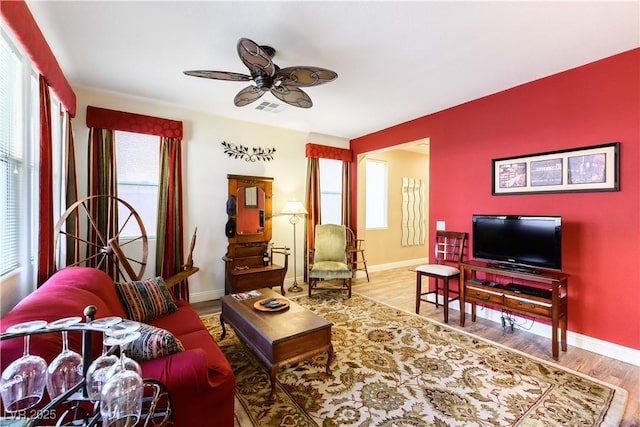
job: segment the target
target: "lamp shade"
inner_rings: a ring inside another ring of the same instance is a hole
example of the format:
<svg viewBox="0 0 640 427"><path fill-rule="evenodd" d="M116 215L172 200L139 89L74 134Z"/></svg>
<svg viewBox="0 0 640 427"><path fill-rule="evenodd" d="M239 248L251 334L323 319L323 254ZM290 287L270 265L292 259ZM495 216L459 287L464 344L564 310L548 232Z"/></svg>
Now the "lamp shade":
<svg viewBox="0 0 640 427"><path fill-rule="evenodd" d="M282 212L281 211L282 214L297 215L305 215L308 213L301 202L297 201L289 201L285 206Z"/></svg>

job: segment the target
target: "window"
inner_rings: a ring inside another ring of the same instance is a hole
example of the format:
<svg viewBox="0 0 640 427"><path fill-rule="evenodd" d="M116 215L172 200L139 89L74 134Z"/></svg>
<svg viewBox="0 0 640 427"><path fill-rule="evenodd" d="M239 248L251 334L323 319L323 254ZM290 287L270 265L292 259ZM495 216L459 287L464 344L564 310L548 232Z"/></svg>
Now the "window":
<svg viewBox="0 0 640 427"><path fill-rule="evenodd" d="M384 161L366 160L366 229L381 228L387 228L387 196L388 192L387 173L387 165Z"/></svg>
<svg viewBox="0 0 640 427"><path fill-rule="evenodd" d="M0 247L0 275L5 283L5 276L21 270L23 277L14 280L24 283L33 282L33 263L36 246L38 225L37 224L37 146L39 119L38 78L31 64L11 40L3 27L0 39L0 62L2 66L0 77L0 210L2 217L0 224L0 233L2 240ZM7 286L14 286L14 282Z"/></svg>
<svg viewBox="0 0 640 427"><path fill-rule="evenodd" d="M66 209L65 203L66 201L64 177L64 135L66 126L66 122L62 113L63 109L58 99L52 94L51 99L52 131L52 179L53 209L54 221L60 218Z"/></svg>
<svg viewBox="0 0 640 427"><path fill-rule="evenodd" d="M339 160L326 159L320 158L319 163L320 187L320 199L321 224L342 224L342 168L343 162Z"/></svg>
<svg viewBox="0 0 640 427"><path fill-rule="evenodd" d="M160 137L151 135L119 131L114 131L116 152L117 178L117 185L118 197L131 205L140 216L145 228L148 238L154 238L156 234L159 170L159 156ZM126 226L121 235L125 238L140 235L137 227L128 233ZM121 222L127 218L122 217Z"/></svg>

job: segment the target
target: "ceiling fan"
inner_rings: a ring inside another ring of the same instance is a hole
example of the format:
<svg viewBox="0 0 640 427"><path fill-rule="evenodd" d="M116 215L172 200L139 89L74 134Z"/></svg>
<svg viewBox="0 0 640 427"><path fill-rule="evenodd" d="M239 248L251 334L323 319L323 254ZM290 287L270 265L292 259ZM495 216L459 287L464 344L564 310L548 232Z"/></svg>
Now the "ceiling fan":
<svg viewBox="0 0 640 427"><path fill-rule="evenodd" d="M235 81L253 81L256 85L250 85L241 90L234 98L234 104L239 107L247 105L255 101L269 90L277 98L286 103L301 108L310 108L313 104L310 97L299 88L314 86L333 81L337 78L337 73L327 69L311 66L294 66L281 69L271 60L275 54L275 49L269 46L261 46L247 38L242 38L238 41L237 48L238 54L243 63L250 69L250 75L221 71L201 70L183 71L186 75L211 79Z"/></svg>

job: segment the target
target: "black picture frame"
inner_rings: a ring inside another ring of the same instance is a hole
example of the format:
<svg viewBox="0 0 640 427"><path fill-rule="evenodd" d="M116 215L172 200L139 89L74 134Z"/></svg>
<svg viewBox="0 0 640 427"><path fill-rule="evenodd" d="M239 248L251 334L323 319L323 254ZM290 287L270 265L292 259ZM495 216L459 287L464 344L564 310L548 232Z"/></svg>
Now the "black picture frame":
<svg viewBox="0 0 640 427"><path fill-rule="evenodd" d="M620 142L612 142L604 144L511 157L492 159L492 195L531 194L542 193L619 191L620 187L619 176L619 158Z"/></svg>

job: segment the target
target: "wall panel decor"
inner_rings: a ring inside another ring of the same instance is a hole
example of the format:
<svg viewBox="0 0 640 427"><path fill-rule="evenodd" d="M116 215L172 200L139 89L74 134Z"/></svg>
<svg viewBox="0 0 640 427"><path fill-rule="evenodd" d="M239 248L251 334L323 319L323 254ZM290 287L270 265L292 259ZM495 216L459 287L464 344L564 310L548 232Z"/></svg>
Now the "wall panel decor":
<svg viewBox="0 0 640 427"><path fill-rule="evenodd" d="M402 238L401 242L402 246L408 246L421 245L425 244L426 235L425 222L425 184L423 180L406 177L403 177L402 184Z"/></svg>

